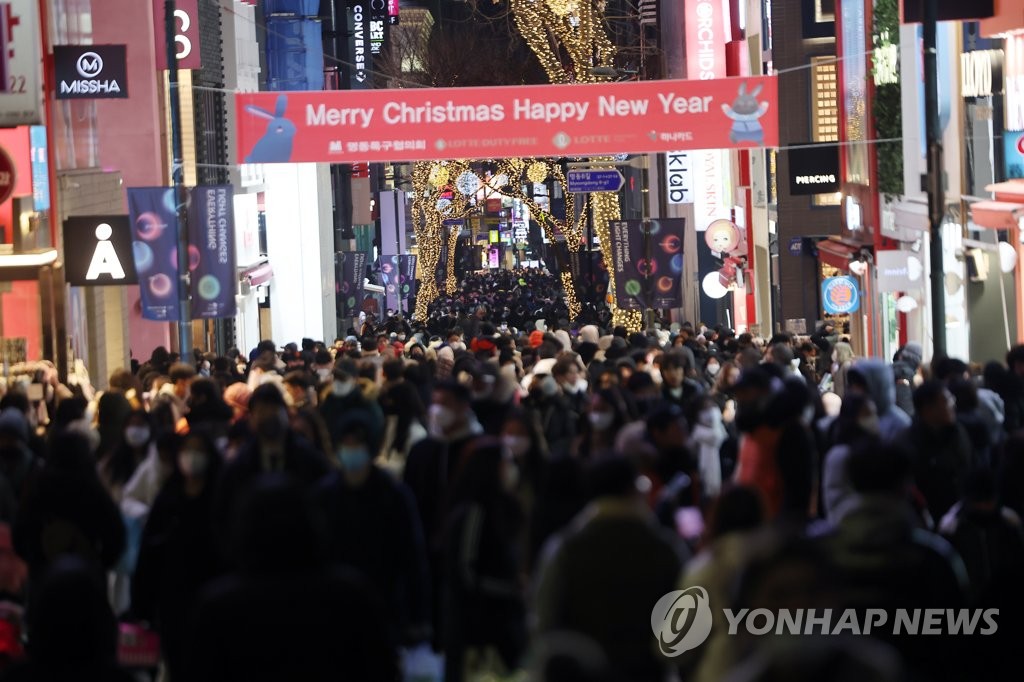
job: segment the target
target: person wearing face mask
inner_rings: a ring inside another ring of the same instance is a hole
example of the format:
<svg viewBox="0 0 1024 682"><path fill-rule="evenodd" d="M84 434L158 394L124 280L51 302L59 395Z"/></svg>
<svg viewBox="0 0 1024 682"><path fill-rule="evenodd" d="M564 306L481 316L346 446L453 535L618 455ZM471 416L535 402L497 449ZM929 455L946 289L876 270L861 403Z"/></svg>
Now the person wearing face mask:
<svg viewBox="0 0 1024 682"><path fill-rule="evenodd" d="M380 404L375 400L371 400L364 394L358 379L359 369L354 362L347 360L335 364L333 382L321 390L319 410L330 432L338 432L347 430L351 424L363 424L367 427L374 447L378 447L382 439L384 424L384 416Z"/></svg>
<svg viewBox="0 0 1024 682"><path fill-rule="evenodd" d="M721 363L717 356L713 355L708 358L706 366L705 366L703 379L705 384L709 389L715 385L721 370Z"/></svg>
<svg viewBox="0 0 1024 682"><path fill-rule="evenodd" d="M440 581L442 562L441 545L447 513L451 482L460 463L473 452L482 441L482 428L471 411L471 395L468 387L453 381L435 384L427 417L429 436L415 444L409 454L403 473L403 480L413 493L426 538L431 569L433 595L432 610L435 638L440 634L440 601L442 585Z"/></svg>
<svg viewBox="0 0 1024 682"><path fill-rule="evenodd" d="M138 558L131 586L131 616L151 623L160 636L162 653L171 679L182 679L185 661L185 644L191 614L203 586L222 571L214 534L213 511L215 484L222 467L221 458L212 441L205 435L192 433L184 438L176 455L174 471L154 503L143 531Z"/></svg>
<svg viewBox="0 0 1024 682"><path fill-rule="evenodd" d="M613 453L617 434L627 421L628 410L626 400L619 388L607 388L595 392L589 399L586 414L586 429L580 444L579 453L581 457L593 460Z"/></svg>
<svg viewBox="0 0 1024 682"><path fill-rule="evenodd" d="M852 453L863 447L881 447L879 435L879 419L874 402L866 395L857 393L849 395L842 405L839 415L830 429L832 445L825 455L822 468L822 500L826 518L833 523L837 522L845 512L854 493L848 474L848 462Z"/></svg>
<svg viewBox="0 0 1024 682"><path fill-rule="evenodd" d="M149 414L141 410L130 412L125 422L121 441L111 453L100 461L98 468L99 478L116 503L121 501L124 487L133 476L136 470L151 453L155 454L155 434Z"/></svg>
<svg viewBox="0 0 1024 682"><path fill-rule="evenodd" d="M582 403L581 399L574 396L570 398L563 392L563 386L553 374L541 373L535 367L534 376L527 397L522 401L524 407L538 423L545 452L551 457L567 456L573 452L579 427L580 413L576 411ZM558 367L564 382L572 375L572 370L566 370L566 364L574 364L571 360L561 365L557 361L552 365L551 372Z"/></svg>
<svg viewBox="0 0 1024 682"><path fill-rule="evenodd" d="M315 501L327 520L328 554L332 560L358 570L373 586L386 605L386 618L391 627L392 642L396 646L412 646L428 639L430 631L430 582L425 541L414 498L408 487L374 464L366 429L355 424L350 430L333 434L338 468L322 480L315 493Z"/></svg>
<svg viewBox="0 0 1024 682"><path fill-rule="evenodd" d="M266 474L281 473L295 479L304 486L312 486L328 472L328 463L325 457L314 449L310 444L293 432L289 425L289 414L286 402L279 388L272 384L265 384L254 390L249 405L249 424L253 436L247 444L240 448L233 460L226 466L218 486L215 509L215 520L222 533L226 533L236 503L255 480Z"/></svg>

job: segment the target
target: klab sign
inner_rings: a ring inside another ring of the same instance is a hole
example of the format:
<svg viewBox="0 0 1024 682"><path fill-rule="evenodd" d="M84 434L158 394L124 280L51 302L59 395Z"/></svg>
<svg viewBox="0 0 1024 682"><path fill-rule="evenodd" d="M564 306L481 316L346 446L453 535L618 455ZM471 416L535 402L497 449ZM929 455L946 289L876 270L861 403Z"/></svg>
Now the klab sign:
<svg viewBox="0 0 1024 682"><path fill-rule="evenodd" d="M693 178L692 159L689 153L682 151L666 152L665 173L665 188L668 204L685 204L693 202Z"/></svg>
<svg viewBox="0 0 1024 682"><path fill-rule="evenodd" d="M70 45L68 46L54 46L54 57L57 99L95 99L128 98L126 62L126 47L122 45Z"/></svg>
<svg viewBox="0 0 1024 682"><path fill-rule="evenodd" d="M87 216L68 218L64 223L64 258L67 283L76 286L136 285L138 281L133 258L131 228L128 216Z"/></svg>

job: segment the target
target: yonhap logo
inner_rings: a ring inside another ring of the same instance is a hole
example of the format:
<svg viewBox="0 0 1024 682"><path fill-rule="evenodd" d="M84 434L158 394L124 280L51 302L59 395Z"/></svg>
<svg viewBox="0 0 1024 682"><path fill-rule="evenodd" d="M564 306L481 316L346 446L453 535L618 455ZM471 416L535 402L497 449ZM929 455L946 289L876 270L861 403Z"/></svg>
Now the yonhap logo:
<svg viewBox="0 0 1024 682"><path fill-rule="evenodd" d="M76 62L76 69L83 78L95 78L102 72L104 64L102 57L95 52L86 52L79 56Z"/></svg>
<svg viewBox="0 0 1024 682"><path fill-rule="evenodd" d="M757 637L769 635L808 636L839 635L924 636L940 635L963 636L991 636L998 632L999 609L945 609L941 608L893 609L868 608L864 609L808 609L724 608L719 611L722 636L751 635ZM675 590L661 597L652 610L651 625L661 653L668 657L675 657L701 646L710 636L714 619L707 591L698 585L681 590Z"/></svg>
<svg viewBox="0 0 1024 682"><path fill-rule="evenodd" d="M658 601L652 611L651 620L652 629L658 641L660 651L667 657L676 657L701 645L709 636L712 628L713 618L707 592L703 587L695 586L682 590L678 590L667 593Z"/></svg>

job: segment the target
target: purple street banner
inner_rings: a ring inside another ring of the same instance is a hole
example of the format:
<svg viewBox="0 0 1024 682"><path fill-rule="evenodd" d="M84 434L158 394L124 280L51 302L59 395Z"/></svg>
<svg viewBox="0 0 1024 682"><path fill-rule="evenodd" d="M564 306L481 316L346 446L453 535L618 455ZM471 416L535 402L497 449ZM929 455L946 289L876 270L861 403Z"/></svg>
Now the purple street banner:
<svg viewBox="0 0 1024 682"><path fill-rule="evenodd" d="M343 318L357 317L362 308L362 303L367 253L360 251L354 252L345 252L341 254L341 270L339 278L339 294L338 298L339 316Z"/></svg>
<svg viewBox="0 0 1024 682"><path fill-rule="evenodd" d="M649 231L647 248L650 255L648 266L648 287L650 307L657 309L682 308L683 234L685 227L685 218L672 218L670 219L651 219L648 227Z"/></svg>
<svg viewBox="0 0 1024 682"><path fill-rule="evenodd" d="M197 186L191 190L191 202L189 220L189 266L191 274L191 319L212 319L232 317L236 314L236 290L233 197L233 188L229 185Z"/></svg>
<svg viewBox="0 0 1024 682"><path fill-rule="evenodd" d="M618 307L628 310L644 310L644 287L646 278L645 269L643 224L641 220L609 221L612 246L612 266L610 270L614 280L616 300Z"/></svg>
<svg viewBox="0 0 1024 682"><path fill-rule="evenodd" d="M382 255L380 258L380 281L385 290L386 299L385 304L386 309L391 310L397 310L399 307L399 292L400 264L398 255Z"/></svg>
<svg viewBox="0 0 1024 682"><path fill-rule="evenodd" d="M416 275L417 255L401 255L399 259L400 269L399 277L400 295L401 299L410 310L413 306L417 292L416 281Z"/></svg>
<svg viewBox="0 0 1024 682"><path fill-rule="evenodd" d="M133 256L139 280L142 314L143 319L157 321L177 321L180 316L177 253L178 240L174 189L165 187L128 188L129 215L132 228Z"/></svg>

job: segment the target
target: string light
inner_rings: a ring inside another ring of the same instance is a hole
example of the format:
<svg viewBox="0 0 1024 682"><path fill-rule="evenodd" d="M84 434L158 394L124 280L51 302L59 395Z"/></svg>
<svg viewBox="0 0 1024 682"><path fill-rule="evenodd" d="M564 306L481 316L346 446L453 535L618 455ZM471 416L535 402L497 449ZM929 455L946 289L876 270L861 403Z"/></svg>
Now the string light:
<svg viewBox="0 0 1024 682"><path fill-rule="evenodd" d="M530 182L537 184L542 183L546 180L549 174L548 169L548 163L541 161L535 161L528 166L526 170L526 175Z"/></svg>
<svg viewBox="0 0 1024 682"><path fill-rule="evenodd" d="M428 274L436 271L444 238L448 238L446 289L450 295L457 290L454 255L460 229L456 226L446 233L444 218L467 217L474 209L467 197L456 194L447 204L438 205L438 192L430 192L429 184L439 188L445 187L452 176L457 177L456 186L465 195L472 196L482 184L502 195L524 203L551 243L556 241L556 231L564 235L568 249L576 253L582 248L588 212L593 211L595 229L602 253L611 254L610 222L621 217L618 193L599 193L591 195L577 212L574 194L568 192L566 178L560 166L550 160L512 158L497 161L497 169L489 182L480 179L465 160L435 164L420 162L414 166L414 227L420 247L420 262L427 277L423 279L416 302L416 319L426 319L428 305L439 296L435 278ZM606 82L615 76L593 74L611 71L616 50L605 30L605 3L600 0L508 0L517 29L540 62L551 82L556 84ZM544 210L523 189L523 174L531 183L542 183L550 177L562 186L567 217L562 220ZM641 312L618 309L614 296L614 287L609 287L609 303L615 324L636 332L643 327ZM575 319L581 308L570 271L560 274L570 318ZM475 179L473 192L463 192Z"/></svg>

